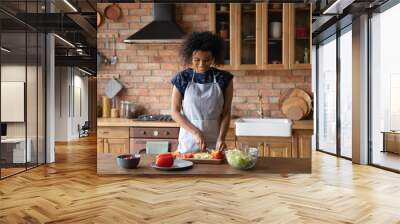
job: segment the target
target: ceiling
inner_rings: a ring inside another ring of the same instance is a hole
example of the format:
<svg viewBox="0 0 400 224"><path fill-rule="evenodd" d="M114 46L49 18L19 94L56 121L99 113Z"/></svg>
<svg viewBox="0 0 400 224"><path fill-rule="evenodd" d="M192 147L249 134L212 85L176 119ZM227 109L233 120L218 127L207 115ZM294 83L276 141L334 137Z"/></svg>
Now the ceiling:
<svg viewBox="0 0 400 224"><path fill-rule="evenodd" d="M55 43L56 65L69 65L85 67L93 71L96 71L96 50L97 46L96 35L96 0L0 0L0 20L1 40L2 46L12 50L9 54L2 51L2 61L19 62L23 63L31 61L35 62L38 50L44 49L44 44L37 44L38 36L45 32L55 33L62 38L75 45L75 48L58 38L55 38Z"/></svg>

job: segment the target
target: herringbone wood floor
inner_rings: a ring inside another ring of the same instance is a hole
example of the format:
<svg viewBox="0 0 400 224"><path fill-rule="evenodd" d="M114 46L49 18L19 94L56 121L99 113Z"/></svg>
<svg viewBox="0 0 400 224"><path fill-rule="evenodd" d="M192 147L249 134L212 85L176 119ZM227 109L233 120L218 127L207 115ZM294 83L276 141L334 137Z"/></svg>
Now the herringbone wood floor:
<svg viewBox="0 0 400 224"><path fill-rule="evenodd" d="M284 177L277 175L267 175L263 177L221 178L135 178L124 176L116 176L100 177L96 175L96 141L93 137L65 145L59 144L56 151L57 162L51 165L43 166L4 180L0 182L0 223L152 223L301 223L400 223L400 175L381 170L373 167L353 165L348 161L320 153L314 153L312 175L291 175Z"/></svg>

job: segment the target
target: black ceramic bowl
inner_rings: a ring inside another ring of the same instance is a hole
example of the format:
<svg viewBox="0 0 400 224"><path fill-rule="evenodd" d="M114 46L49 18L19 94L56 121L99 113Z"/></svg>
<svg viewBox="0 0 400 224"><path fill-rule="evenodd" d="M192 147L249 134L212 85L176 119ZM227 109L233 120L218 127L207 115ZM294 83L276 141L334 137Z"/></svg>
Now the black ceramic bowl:
<svg viewBox="0 0 400 224"><path fill-rule="evenodd" d="M117 164L121 167L127 169L132 169L137 168L138 165L140 161L140 155L138 154L123 154L125 155L121 155L117 156L116 161L117 159Z"/></svg>

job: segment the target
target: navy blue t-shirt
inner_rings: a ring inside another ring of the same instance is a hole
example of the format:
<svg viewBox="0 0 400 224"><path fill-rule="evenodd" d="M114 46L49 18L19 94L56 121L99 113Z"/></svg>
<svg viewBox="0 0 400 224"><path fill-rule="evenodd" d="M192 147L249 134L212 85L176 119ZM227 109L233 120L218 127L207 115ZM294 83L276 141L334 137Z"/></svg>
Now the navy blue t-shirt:
<svg viewBox="0 0 400 224"><path fill-rule="evenodd" d="M188 84L192 79L193 75L194 74L194 79L192 80L196 83L204 84L207 83L212 83L213 81L213 71L215 75L217 83L218 83L222 91L224 92L230 81L232 80L233 76L232 74L226 71L221 70L214 68L212 68L205 73L197 73L193 73L193 69L192 68L188 68L178 73L171 81L172 84L179 90L183 97Z"/></svg>

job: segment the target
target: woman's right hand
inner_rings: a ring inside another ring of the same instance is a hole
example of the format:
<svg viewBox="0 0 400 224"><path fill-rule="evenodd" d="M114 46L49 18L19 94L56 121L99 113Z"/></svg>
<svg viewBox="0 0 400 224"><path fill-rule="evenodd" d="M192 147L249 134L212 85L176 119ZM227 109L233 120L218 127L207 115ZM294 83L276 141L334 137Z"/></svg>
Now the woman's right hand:
<svg viewBox="0 0 400 224"><path fill-rule="evenodd" d="M200 130L197 130L194 135L195 140L198 145L200 150L205 150L206 148L206 143L205 138L203 134Z"/></svg>

